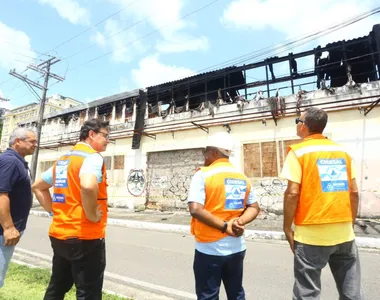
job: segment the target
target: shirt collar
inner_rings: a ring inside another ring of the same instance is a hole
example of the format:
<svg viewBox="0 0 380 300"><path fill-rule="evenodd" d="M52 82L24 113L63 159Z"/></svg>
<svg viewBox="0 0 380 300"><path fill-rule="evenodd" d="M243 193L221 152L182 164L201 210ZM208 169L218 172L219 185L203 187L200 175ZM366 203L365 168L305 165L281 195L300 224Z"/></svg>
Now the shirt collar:
<svg viewBox="0 0 380 300"><path fill-rule="evenodd" d="M16 151L12 148L7 148L6 152L7 152L15 156L28 168L28 162Z"/></svg>
<svg viewBox="0 0 380 300"><path fill-rule="evenodd" d="M220 158L216 160L209 166L219 163L224 163L229 162L229 159L227 158Z"/></svg>
<svg viewBox="0 0 380 300"><path fill-rule="evenodd" d="M91 145L84 142L79 142L76 144L80 144L85 145L89 147L94 150L92 146Z"/></svg>

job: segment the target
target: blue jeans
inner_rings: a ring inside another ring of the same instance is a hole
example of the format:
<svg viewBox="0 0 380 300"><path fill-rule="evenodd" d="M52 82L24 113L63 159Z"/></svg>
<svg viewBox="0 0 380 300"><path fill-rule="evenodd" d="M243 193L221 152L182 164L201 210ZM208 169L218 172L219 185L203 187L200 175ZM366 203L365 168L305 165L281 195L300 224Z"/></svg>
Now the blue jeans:
<svg viewBox="0 0 380 300"><path fill-rule="evenodd" d="M195 249L194 266L193 265L194 270L197 300L218 300L221 282L222 280L229 300L245 300L245 293L242 285L243 275L243 264L246 250L241 252L226 256L216 256L204 254L196 250Z"/></svg>
<svg viewBox="0 0 380 300"><path fill-rule="evenodd" d="M4 239L3 235L0 235L0 289L4 284L4 280L8 269L9 263L13 255L14 250L16 246L4 246ZM20 232L20 236L21 236L23 232Z"/></svg>

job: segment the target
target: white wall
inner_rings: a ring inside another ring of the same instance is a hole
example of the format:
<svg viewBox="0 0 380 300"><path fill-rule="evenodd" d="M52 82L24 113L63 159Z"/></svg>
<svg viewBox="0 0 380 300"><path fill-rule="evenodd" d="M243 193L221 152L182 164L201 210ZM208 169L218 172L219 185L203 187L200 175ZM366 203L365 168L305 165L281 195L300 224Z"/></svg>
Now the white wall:
<svg viewBox="0 0 380 300"><path fill-rule="evenodd" d="M362 193L360 212L363 216L380 216L380 125L380 108L376 107L366 116L357 109L329 112L329 120L325 132L331 139L343 145L354 158L358 183ZM205 146L207 139L207 133L195 127L194 129L181 131L173 133L169 132L157 134L155 139L143 136L141 140L140 150L131 150L132 138L127 138L116 140L115 144L110 144L104 156L125 155L125 182L131 169L146 169L147 152L151 152L184 149L191 149ZM278 119L278 126L270 119L266 119L266 126L260 121L231 125L231 134L236 142L234 154L231 160L239 169L244 170L243 157L243 144L261 141L269 141L287 139L296 139L296 128L294 120L295 116ZM109 185L110 202L118 206L126 206L130 208L145 203L145 195L138 197L130 196L125 185L119 183L117 186ZM40 161L56 159L70 148L68 147L58 149L60 151L44 150L40 151ZM221 125L209 128L209 134L227 130Z"/></svg>

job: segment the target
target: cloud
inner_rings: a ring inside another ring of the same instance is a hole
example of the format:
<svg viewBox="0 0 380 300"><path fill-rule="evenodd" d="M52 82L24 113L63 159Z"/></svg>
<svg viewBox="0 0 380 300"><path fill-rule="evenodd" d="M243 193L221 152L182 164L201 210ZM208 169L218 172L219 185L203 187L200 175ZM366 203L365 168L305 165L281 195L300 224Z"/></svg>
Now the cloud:
<svg viewBox="0 0 380 300"><path fill-rule="evenodd" d="M176 80L190 76L195 75L195 72L187 68L177 66L173 65L165 65L159 61L159 55L152 55L144 58L139 62L139 69L132 69L132 77L134 81L138 88L151 86L170 81Z"/></svg>
<svg viewBox="0 0 380 300"><path fill-rule="evenodd" d="M92 38L95 42L97 44L104 49L112 51L112 59L116 62L130 62L136 52L144 52L141 42L137 41L138 37L135 30L124 30L123 21L110 19L106 21L104 28L104 34L98 31Z"/></svg>
<svg viewBox="0 0 380 300"><path fill-rule="evenodd" d="M221 19L222 24L229 28L259 31L268 29L272 29L285 34L286 38L294 37L322 29L330 25L335 24L366 11L374 7L377 1L373 0L364 0L360 1L352 0L339 1L329 0L321 0L312 5L309 1L299 0L269 0L265 1L257 0L235 0L229 4L225 10ZM372 30L372 25L377 23L376 17L371 17L335 32L327 35L319 39L319 43L323 46L330 41L334 41L355 38L359 36L366 35Z"/></svg>
<svg viewBox="0 0 380 300"><path fill-rule="evenodd" d="M129 21L131 17L135 21L146 19L146 22L142 25L148 25L159 32L161 38L156 45L156 50L159 52L170 53L176 53L190 51L207 50L209 46L207 37L203 36L198 37L191 35L188 31L195 26L194 24L180 19L183 14L182 10L185 2L184 0L167 0L163 1L151 0L143 0L135 3L123 12L123 14ZM130 0L108 0L111 2L119 5L123 7L127 6L131 3Z"/></svg>
<svg viewBox="0 0 380 300"><path fill-rule="evenodd" d="M57 10L58 14L63 18L76 25L78 24L85 25L90 25L90 12L85 8L80 5L78 1L74 0L39 0L40 3L49 5Z"/></svg>
<svg viewBox="0 0 380 300"><path fill-rule="evenodd" d="M206 37L202 36L198 38L190 36L182 35L178 34L178 36L174 37L158 42L156 48L159 52L164 53L178 53L183 52L190 51L209 50L209 42Z"/></svg>
<svg viewBox="0 0 380 300"><path fill-rule="evenodd" d="M29 60L35 58L35 54L32 49L30 39L27 34L22 31L17 30L10 27L1 22L0 23L0 45L1 43L0 52L0 68L3 68L7 70L15 68L19 70L27 65Z"/></svg>
<svg viewBox="0 0 380 300"><path fill-rule="evenodd" d="M106 44L105 37L101 32L97 31L93 37L92 38L93 41L101 47L104 48Z"/></svg>

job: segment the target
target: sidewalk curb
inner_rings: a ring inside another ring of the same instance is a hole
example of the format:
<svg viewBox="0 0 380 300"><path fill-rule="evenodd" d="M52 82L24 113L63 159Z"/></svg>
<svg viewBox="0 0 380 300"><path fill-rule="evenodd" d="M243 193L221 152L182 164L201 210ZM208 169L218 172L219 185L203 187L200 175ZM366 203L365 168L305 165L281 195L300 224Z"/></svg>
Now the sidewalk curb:
<svg viewBox="0 0 380 300"><path fill-rule="evenodd" d="M168 232L173 233L190 234L190 225L165 224L159 223L139 221L118 219L108 218L107 224L120 226L128 228L149 230L154 231ZM279 231L250 230L245 230L245 240L270 240L285 241L286 239L284 233ZM380 249L380 238L364 237L356 237L355 241L358 247L363 248L369 248ZM32 215L42 217L49 217L47 212L31 210L30 213Z"/></svg>

